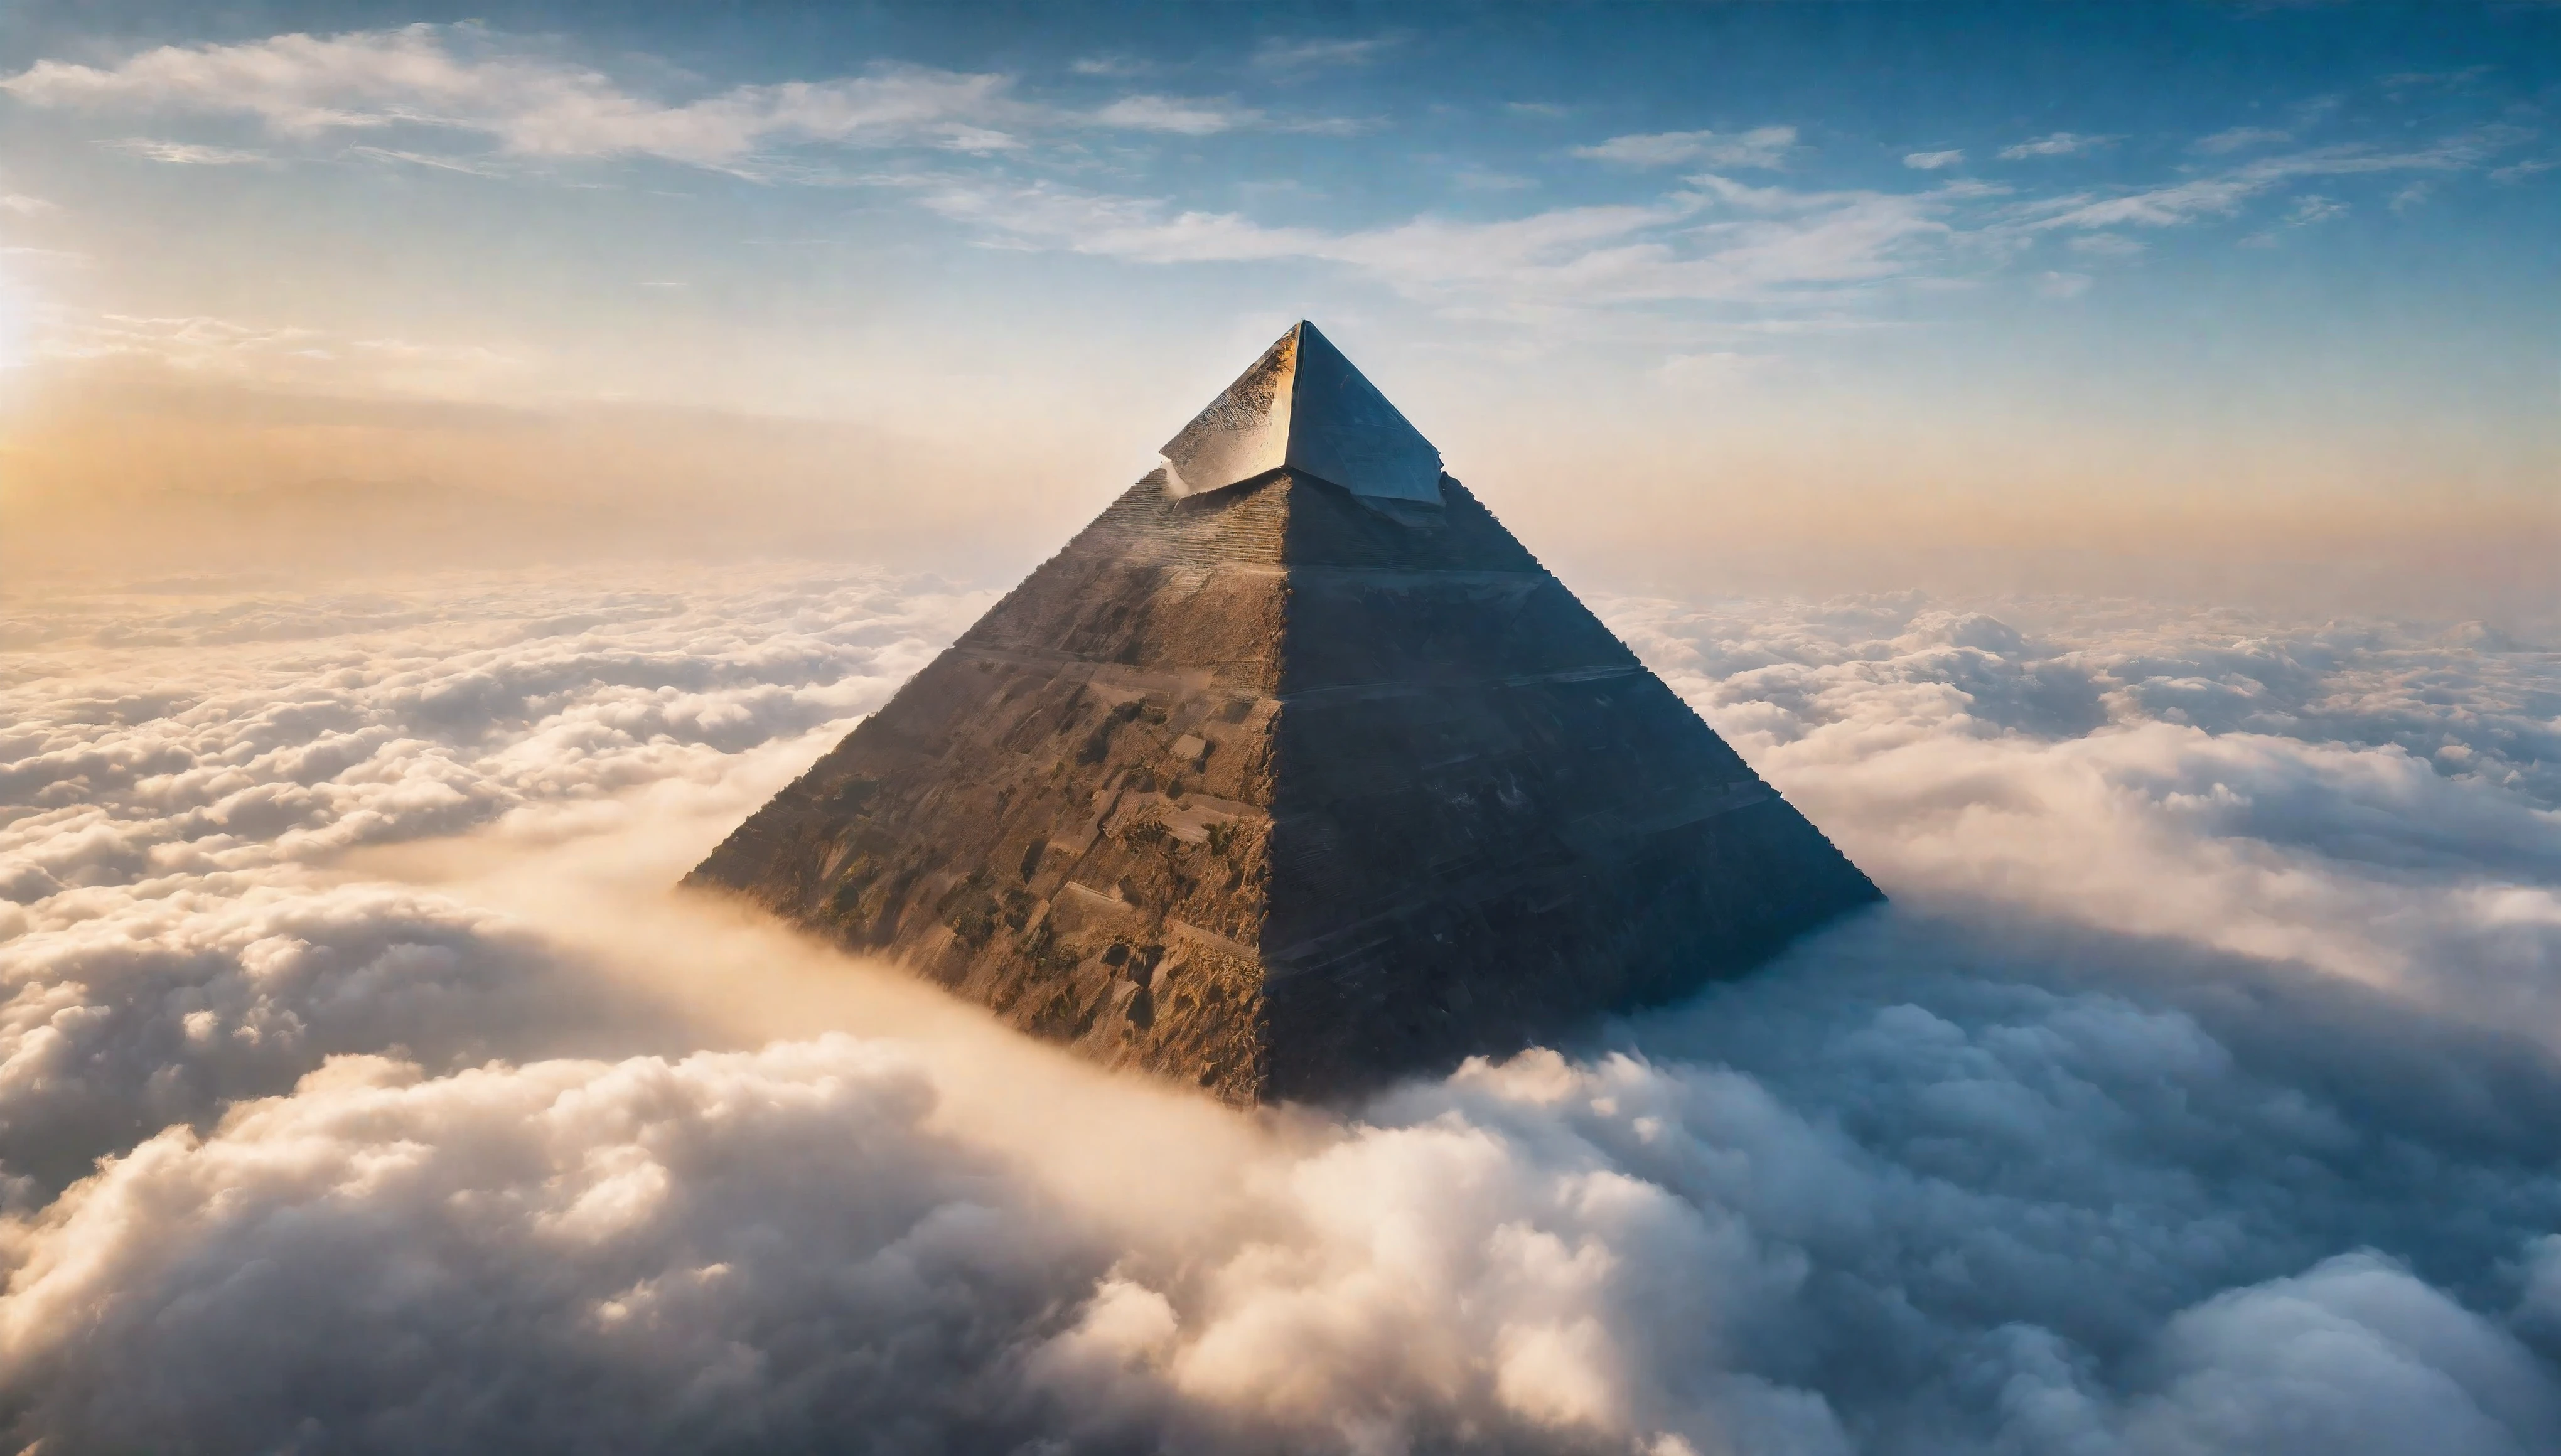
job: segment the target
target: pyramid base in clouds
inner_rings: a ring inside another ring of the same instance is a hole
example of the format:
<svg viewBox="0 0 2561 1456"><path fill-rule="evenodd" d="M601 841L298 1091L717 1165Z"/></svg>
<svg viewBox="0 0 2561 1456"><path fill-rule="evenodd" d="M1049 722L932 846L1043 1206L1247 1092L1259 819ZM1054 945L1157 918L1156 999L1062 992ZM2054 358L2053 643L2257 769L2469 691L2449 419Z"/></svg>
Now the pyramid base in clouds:
<svg viewBox="0 0 2561 1456"><path fill-rule="evenodd" d="M1675 998L1760 960L1791 936L1880 896L1874 886L1755 773L1456 482L1443 478L1440 505L1375 500L1287 470L1185 498L1158 472L1139 482L705 861L686 883L736 891L847 949L887 955L1025 1030L1111 1065L1137 1065L1239 1101L1328 1098L1556 1035L1595 1013Z"/></svg>

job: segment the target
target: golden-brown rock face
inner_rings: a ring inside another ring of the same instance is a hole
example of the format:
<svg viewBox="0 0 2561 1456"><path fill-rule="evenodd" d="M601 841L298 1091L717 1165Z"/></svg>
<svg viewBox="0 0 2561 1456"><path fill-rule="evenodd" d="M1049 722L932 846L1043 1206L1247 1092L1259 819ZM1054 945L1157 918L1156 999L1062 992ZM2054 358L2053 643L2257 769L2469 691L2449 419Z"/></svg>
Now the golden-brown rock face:
<svg viewBox="0 0 2561 1456"><path fill-rule="evenodd" d="M1879 895L1873 885L1769 787L1458 484L1443 476L1438 505L1358 494L1287 469L1182 497L1159 470L1138 483L700 866L686 884L732 890L849 948L889 955L1033 1034L1200 1085L1233 1102L1340 1096L1476 1052L1507 1052L1599 1011L1669 999L1749 966L1790 936Z"/></svg>

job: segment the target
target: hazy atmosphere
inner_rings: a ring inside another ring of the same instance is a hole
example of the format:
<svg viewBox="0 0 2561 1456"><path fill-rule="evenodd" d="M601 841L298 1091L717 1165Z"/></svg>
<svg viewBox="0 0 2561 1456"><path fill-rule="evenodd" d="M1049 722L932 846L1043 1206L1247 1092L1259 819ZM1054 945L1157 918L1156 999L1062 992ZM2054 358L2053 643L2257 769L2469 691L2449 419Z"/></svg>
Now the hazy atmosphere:
<svg viewBox="0 0 2561 1456"><path fill-rule="evenodd" d="M1230 1451L2524 1456L2561 1447L2561 9L2544 6L499 6L22 4L0 16L0 1425L30 1451ZM1504 525L1887 894L1743 979L1339 1106L1245 1110L1075 1060L931 988L671 885L1147 470L1160 444L1300 317L1317 320Z"/></svg>

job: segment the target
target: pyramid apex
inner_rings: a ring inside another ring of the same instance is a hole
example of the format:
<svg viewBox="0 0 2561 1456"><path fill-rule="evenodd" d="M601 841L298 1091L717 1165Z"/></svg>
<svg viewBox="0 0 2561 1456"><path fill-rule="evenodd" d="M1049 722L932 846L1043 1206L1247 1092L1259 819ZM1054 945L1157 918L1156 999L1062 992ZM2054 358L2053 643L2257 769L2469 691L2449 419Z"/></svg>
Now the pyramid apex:
<svg viewBox="0 0 2561 1456"><path fill-rule="evenodd" d="M1366 497L1439 505L1442 462L1440 453L1310 320L1302 319L1282 334L1249 369L1162 448L1172 485L1182 494L1205 494L1286 467Z"/></svg>

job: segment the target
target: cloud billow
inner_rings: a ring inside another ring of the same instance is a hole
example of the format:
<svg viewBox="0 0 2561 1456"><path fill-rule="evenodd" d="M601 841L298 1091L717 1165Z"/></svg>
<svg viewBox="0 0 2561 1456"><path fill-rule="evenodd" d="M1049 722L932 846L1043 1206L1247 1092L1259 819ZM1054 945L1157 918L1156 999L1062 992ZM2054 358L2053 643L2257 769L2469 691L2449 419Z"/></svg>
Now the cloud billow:
<svg viewBox="0 0 2561 1456"><path fill-rule="evenodd" d="M954 1013L957 1032L827 1008L833 997L924 993L663 895L669 873L965 623L980 600L880 577L779 569L670 578L645 594L602 580L452 580L399 592L31 600L1 629L33 670L10 683L0 765L13 902L0 914L0 1162L7 1174L0 1364L15 1438L55 1448L633 1450L1268 1449L1730 1452L2537 1452L2561 1442L2561 1022L2543 989L2561 942L2561 811L2549 661L2494 634L2047 600L1973 611L1903 596L1802 603L1604 602L1640 652L1898 896L1740 983L1336 1112L1248 1117L1086 1069Z"/></svg>

